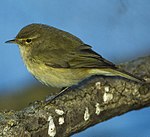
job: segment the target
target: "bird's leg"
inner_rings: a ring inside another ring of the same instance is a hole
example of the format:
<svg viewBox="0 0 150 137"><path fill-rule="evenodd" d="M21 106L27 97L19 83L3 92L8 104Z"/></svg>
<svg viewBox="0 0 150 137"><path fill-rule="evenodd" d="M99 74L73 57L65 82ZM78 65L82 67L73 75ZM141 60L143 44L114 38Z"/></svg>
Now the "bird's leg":
<svg viewBox="0 0 150 137"><path fill-rule="evenodd" d="M57 94L53 96L51 96L45 99L47 100L44 100L48 103L52 101L58 97L64 94L69 88L70 87L65 87L63 88L62 88L60 92Z"/></svg>

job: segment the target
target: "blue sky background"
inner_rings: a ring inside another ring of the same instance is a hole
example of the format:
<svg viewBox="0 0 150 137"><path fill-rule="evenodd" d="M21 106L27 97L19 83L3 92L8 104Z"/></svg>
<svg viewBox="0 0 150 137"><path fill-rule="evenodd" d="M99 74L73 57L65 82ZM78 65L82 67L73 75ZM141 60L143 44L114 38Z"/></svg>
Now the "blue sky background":
<svg viewBox="0 0 150 137"><path fill-rule="evenodd" d="M21 59L17 45L8 45L4 43L7 40L14 38L21 28L31 23L41 23L48 24L67 31L79 37L86 43L93 46L93 49L106 58L114 63L118 63L134 59L141 56L150 55L150 0L78 0L15 0L1 0L0 9L0 53L0 74L1 78L0 83L0 91L12 91L12 89L20 88L25 86L32 82L36 82L26 69ZM108 137L146 137L150 136L150 108L145 109L129 113L100 124L89 129L79 134L73 136L75 137L101 137L99 136Z"/></svg>

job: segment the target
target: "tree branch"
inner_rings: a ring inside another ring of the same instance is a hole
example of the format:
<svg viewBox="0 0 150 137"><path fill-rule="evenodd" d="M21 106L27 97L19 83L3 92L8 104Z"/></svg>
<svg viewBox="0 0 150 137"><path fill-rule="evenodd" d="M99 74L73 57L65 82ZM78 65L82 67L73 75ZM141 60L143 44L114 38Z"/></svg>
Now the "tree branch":
<svg viewBox="0 0 150 137"><path fill-rule="evenodd" d="M45 104L41 101L32 103L26 108L20 111L12 111L0 112L0 136L7 137L50 137L66 137L83 130L87 128L103 121L107 120L111 118L125 113L129 111L142 108L150 105L150 84L143 84L132 81L119 77L109 77L97 76L91 78L83 83L78 87L66 93L55 100L49 104ZM150 56L148 57L140 58L136 60L119 65L127 71L149 80L150 76Z"/></svg>

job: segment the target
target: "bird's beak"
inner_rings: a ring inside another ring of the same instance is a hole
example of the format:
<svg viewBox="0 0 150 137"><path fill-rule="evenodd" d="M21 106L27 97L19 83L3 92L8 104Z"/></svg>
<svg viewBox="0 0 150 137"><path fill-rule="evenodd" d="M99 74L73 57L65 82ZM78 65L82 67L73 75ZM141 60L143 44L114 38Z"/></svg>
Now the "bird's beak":
<svg viewBox="0 0 150 137"><path fill-rule="evenodd" d="M16 39L11 39L13 40L9 40L4 43L15 43L16 45Z"/></svg>

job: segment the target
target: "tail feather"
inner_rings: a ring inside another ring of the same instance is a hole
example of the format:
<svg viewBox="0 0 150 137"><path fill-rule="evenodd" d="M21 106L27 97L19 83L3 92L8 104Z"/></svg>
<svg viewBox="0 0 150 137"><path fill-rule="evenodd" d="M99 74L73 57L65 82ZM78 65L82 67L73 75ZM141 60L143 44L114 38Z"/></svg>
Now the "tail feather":
<svg viewBox="0 0 150 137"><path fill-rule="evenodd" d="M134 81L142 83L146 81L145 80L136 76L135 76L132 74L119 69L116 69L115 71L116 75L117 73L119 77L120 76Z"/></svg>
<svg viewBox="0 0 150 137"><path fill-rule="evenodd" d="M145 83L145 80L131 74L122 70L118 69L114 68L116 69L108 68L100 68L102 69L97 69L92 71L93 74L98 74L108 76L118 76L123 77L130 80L142 83Z"/></svg>

